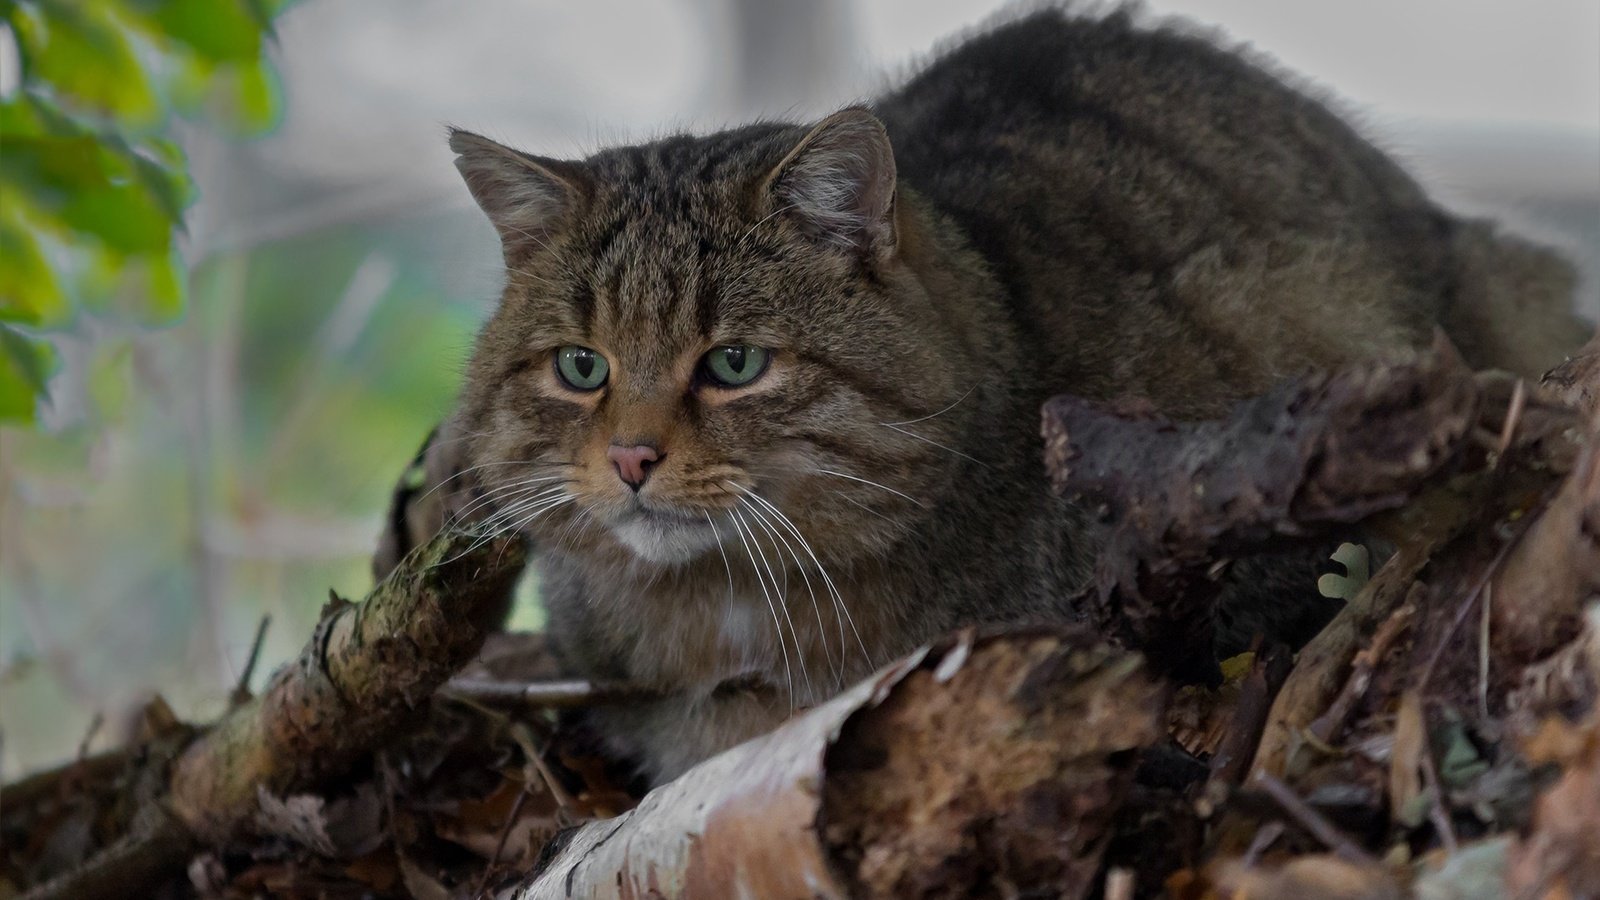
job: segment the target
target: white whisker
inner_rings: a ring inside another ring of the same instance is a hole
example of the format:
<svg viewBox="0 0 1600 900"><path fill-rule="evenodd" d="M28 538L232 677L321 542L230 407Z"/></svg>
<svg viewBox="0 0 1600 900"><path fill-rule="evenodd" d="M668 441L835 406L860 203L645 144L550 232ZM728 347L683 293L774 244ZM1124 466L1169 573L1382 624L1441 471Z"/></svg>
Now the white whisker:
<svg viewBox="0 0 1600 900"><path fill-rule="evenodd" d="M735 512L736 517L730 519L745 549L772 616L775 636L779 644L783 658L786 679L790 701L791 713L794 706L794 689L792 673L788 650L777 612L765 582L761 577L760 571L756 566L755 557Z"/></svg>
<svg viewBox="0 0 1600 900"><path fill-rule="evenodd" d="M560 495L566 489L561 485L542 487L538 485L509 492L494 498L489 498L490 502L505 504L480 522L466 523L467 511L458 514L452 521L454 526L466 527L470 530L493 531L501 524L517 517L536 504Z"/></svg>
<svg viewBox="0 0 1600 900"><path fill-rule="evenodd" d="M451 482L468 474L488 467L510 465L541 465L537 462L526 460L503 460L478 464L458 472L442 480L419 497L418 500L425 499Z"/></svg>
<svg viewBox="0 0 1600 900"><path fill-rule="evenodd" d="M866 647L849 611L847 603L806 539L792 520L773 503L752 490L747 490L748 496L766 506L778 518L800 543L823 579L839 617L841 656L841 669L843 665L844 627L847 622L870 669L877 668L872 655ZM802 575L805 569L801 566Z"/></svg>
<svg viewBox="0 0 1600 900"><path fill-rule="evenodd" d="M861 477L841 472L814 467L811 471L821 474L830 475L843 478L876 487L902 498L920 507L926 508L925 504L910 496L880 483Z"/></svg>
<svg viewBox="0 0 1600 900"><path fill-rule="evenodd" d="M800 644L798 634L788 609L787 597L780 592L777 596L778 605L787 624L796 650L796 659L809 698L814 693L805 659L804 651ZM756 553L766 570L775 591L779 590L776 576L756 538L755 533L741 513L734 509L735 516L745 527L749 534Z"/></svg>
<svg viewBox="0 0 1600 900"><path fill-rule="evenodd" d="M451 520L453 524L465 521L470 513L486 505L502 502L532 492L540 491L542 487L552 481L565 481L569 480L558 476L530 479L498 486L486 492L462 509L456 512ZM543 488L544 491L560 491L561 487L557 486L553 488Z"/></svg>
<svg viewBox="0 0 1600 900"><path fill-rule="evenodd" d="M910 425L926 421L935 418L952 410L958 406L977 389L975 383L958 399L944 408L934 413L910 420L878 424L890 427Z"/></svg>
<svg viewBox="0 0 1600 900"><path fill-rule="evenodd" d="M923 442L984 467L989 468L988 464L967 454L893 424L879 423L896 432L919 441Z"/></svg>
<svg viewBox="0 0 1600 900"><path fill-rule="evenodd" d="M481 547L503 535L512 534L520 531L538 517L557 507L577 500L576 496L569 495L552 501L548 501L546 505L532 512L529 516L514 527L501 528L479 536L470 546L455 556L436 564L435 567L454 562L472 553Z"/></svg>
<svg viewBox="0 0 1600 900"><path fill-rule="evenodd" d="M841 624L841 660L837 665L832 661L830 648L827 643L825 625L813 587L805 568L791 544L776 528L761 510L744 498L737 499L759 519L765 529L775 537L789 553L802 577L812 603L818 626L818 637L822 644L825 659L839 686L843 686L843 636ZM752 498L760 500L766 505L771 506L752 491L732 482L726 482L732 486L745 491Z"/></svg>

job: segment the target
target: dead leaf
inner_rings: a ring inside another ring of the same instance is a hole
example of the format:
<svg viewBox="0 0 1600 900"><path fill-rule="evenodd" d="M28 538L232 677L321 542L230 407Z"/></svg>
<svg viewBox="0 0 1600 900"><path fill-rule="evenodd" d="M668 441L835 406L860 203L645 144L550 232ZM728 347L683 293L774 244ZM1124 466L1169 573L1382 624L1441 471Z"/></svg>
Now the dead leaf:
<svg viewBox="0 0 1600 900"><path fill-rule="evenodd" d="M262 787L258 787L259 807L255 819L255 828L263 835L279 837L326 856L334 856L338 849L326 829L328 824L324 814L325 799L315 795L301 794L279 799Z"/></svg>
<svg viewBox="0 0 1600 900"><path fill-rule="evenodd" d="M1504 876L1507 854L1513 840L1507 836L1480 841L1463 846L1455 854L1433 853L1419 861L1419 872L1413 884L1413 893L1417 900L1500 900L1504 895Z"/></svg>
<svg viewBox="0 0 1600 900"><path fill-rule="evenodd" d="M451 891L437 879L426 873L416 864L402 856L399 861L399 869L402 881L406 889L414 900L451 900Z"/></svg>
<svg viewBox="0 0 1600 900"><path fill-rule="evenodd" d="M1226 860L1209 868L1210 891L1203 895L1229 898L1233 900L1270 900L1274 898L1293 898L1297 900L1400 900L1405 895L1401 886L1390 872L1378 865L1352 863L1329 853L1299 857L1279 867L1260 866L1248 867L1239 859Z"/></svg>
<svg viewBox="0 0 1600 900"><path fill-rule="evenodd" d="M1506 884L1511 897L1557 897L1561 896L1590 897L1600 884L1600 799L1600 719L1591 716L1581 754L1573 758L1560 779L1543 792L1535 804L1533 831L1511 852L1511 863Z"/></svg>
<svg viewBox="0 0 1600 900"><path fill-rule="evenodd" d="M1423 754L1427 752L1427 738L1425 717L1421 697L1414 691L1406 691L1401 698L1394 730L1394 739L1390 759L1389 792L1391 816L1395 821L1414 826L1416 822L1406 822L1400 818L1402 813L1410 813L1423 793L1422 764Z"/></svg>

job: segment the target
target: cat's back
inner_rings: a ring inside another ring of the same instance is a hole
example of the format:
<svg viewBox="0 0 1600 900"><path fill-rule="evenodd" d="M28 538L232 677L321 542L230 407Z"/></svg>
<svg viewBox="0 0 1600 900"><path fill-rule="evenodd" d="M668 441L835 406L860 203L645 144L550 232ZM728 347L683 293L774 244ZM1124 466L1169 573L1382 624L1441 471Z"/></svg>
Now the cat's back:
<svg viewBox="0 0 1600 900"><path fill-rule="evenodd" d="M900 177L958 224L1009 293L1025 332L1037 334L1053 358L1050 388L1092 395L1144 393L1177 412L1202 412L1294 370L1424 341L1441 313L1450 279L1449 218L1430 202L1413 180L1326 107L1247 58L1181 28L1143 25L1127 10L1087 16L1049 7L960 42L875 106L893 141Z"/></svg>

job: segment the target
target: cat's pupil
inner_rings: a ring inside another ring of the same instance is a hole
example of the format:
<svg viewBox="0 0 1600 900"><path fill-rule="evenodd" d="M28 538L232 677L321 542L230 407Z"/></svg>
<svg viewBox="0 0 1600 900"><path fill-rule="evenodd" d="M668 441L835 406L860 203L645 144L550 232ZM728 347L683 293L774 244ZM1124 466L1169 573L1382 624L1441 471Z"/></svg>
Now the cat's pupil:
<svg viewBox="0 0 1600 900"><path fill-rule="evenodd" d="M743 374L747 355L745 347L729 347L724 349L725 360L730 370L737 374Z"/></svg>
<svg viewBox="0 0 1600 900"><path fill-rule="evenodd" d="M595 366L594 354L588 352L580 351L573 354L572 359L573 368L582 379L588 379L593 373Z"/></svg>

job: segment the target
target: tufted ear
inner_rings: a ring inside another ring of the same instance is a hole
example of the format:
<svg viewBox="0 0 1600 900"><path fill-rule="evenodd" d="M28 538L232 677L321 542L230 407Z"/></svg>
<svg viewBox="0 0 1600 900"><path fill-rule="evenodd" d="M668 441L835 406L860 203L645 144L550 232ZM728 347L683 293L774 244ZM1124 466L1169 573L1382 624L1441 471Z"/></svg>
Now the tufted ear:
<svg viewBox="0 0 1600 900"><path fill-rule="evenodd" d="M863 107L850 107L833 114L818 123L772 171L765 181L775 207L796 218L819 242L869 255L888 255L895 246L894 210L896 167L889 139L882 123Z"/></svg>
<svg viewBox="0 0 1600 900"><path fill-rule="evenodd" d="M507 258L541 246L570 219L585 196L588 184L587 175L578 164L533 156L510 148L476 134L458 129L450 129L449 146L457 155L455 163L474 199L500 233Z"/></svg>

